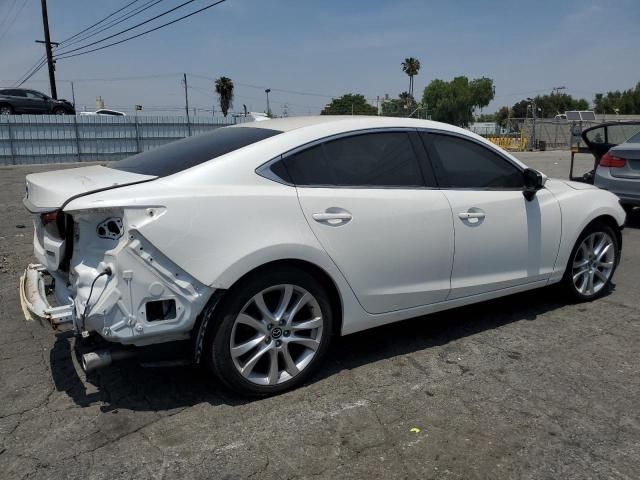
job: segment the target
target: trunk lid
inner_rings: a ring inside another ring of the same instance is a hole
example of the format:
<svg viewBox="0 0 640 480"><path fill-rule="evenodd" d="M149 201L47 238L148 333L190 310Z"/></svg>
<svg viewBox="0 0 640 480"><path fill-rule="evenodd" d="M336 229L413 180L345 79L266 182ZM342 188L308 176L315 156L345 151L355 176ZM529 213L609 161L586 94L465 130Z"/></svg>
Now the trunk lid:
<svg viewBox="0 0 640 480"><path fill-rule="evenodd" d="M36 213L59 209L69 200L78 196L90 193L153 180L157 176L139 174L110 168L98 165L30 174L26 178L26 194L23 202L29 211Z"/></svg>
<svg viewBox="0 0 640 480"><path fill-rule="evenodd" d="M608 152L612 155L624 159L625 163L624 167L618 168L610 168L610 172L613 177L632 179L640 179L640 144L636 143L626 143L613 148Z"/></svg>

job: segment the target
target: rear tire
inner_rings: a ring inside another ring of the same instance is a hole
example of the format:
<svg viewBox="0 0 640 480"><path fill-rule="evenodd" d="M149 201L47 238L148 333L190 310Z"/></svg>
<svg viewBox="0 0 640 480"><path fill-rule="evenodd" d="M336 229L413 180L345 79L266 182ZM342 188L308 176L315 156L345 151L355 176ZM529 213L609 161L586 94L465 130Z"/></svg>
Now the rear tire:
<svg viewBox="0 0 640 480"><path fill-rule="evenodd" d="M610 226L601 222L596 222L587 227L578 238L569 259L562 282L565 291L576 301L591 301L604 295L610 291L612 279L619 260L620 252L616 234Z"/></svg>
<svg viewBox="0 0 640 480"><path fill-rule="evenodd" d="M64 115L68 114L67 110L65 108L59 107L58 108L54 108L54 109L52 113L55 115Z"/></svg>
<svg viewBox="0 0 640 480"><path fill-rule="evenodd" d="M279 393L301 385L318 367L326 354L332 335L333 319L329 298L320 283L305 271L291 267L270 271L257 272L242 280L228 291L220 306L216 309L210 322L211 327L205 339L205 357L211 372L228 387L240 394L247 396L265 396Z"/></svg>
<svg viewBox="0 0 640 480"><path fill-rule="evenodd" d="M8 104L0 104L0 115L10 115L14 114L14 110L12 106Z"/></svg>

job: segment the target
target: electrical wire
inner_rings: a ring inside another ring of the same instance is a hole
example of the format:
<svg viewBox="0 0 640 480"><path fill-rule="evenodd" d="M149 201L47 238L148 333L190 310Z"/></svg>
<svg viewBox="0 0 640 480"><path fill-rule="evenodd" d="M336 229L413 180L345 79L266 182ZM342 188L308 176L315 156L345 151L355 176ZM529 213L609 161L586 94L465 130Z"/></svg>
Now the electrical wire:
<svg viewBox="0 0 640 480"><path fill-rule="evenodd" d="M114 15L118 13L127 8L133 4L141 0L134 0L129 3L123 7L113 12L107 16L95 23L75 34L59 42L61 44L65 43L75 38L91 29L96 26L102 23Z"/></svg>
<svg viewBox="0 0 640 480"><path fill-rule="evenodd" d="M60 45L67 44L65 48L75 45L99 34L102 32L120 24L141 13L153 7L164 0L150 0L127 13L116 18L104 25L96 31L90 32L86 35L80 37L68 43L66 41L60 42Z"/></svg>
<svg viewBox="0 0 640 480"><path fill-rule="evenodd" d="M89 306L89 302L91 298L95 284L99 278L106 275L109 276L113 273L109 267L106 267L105 270L96 276L93 281L90 288L89 294L85 303L85 307L83 311L82 318L82 330L85 331L86 318L89 311L90 311Z"/></svg>
<svg viewBox="0 0 640 480"><path fill-rule="evenodd" d="M222 3L227 0L219 0L213 3L188 14L156 27L116 42L111 43L101 47L82 52L77 53L70 55L65 55L55 58L62 59L69 58L98 51L107 48L111 46L117 45L125 42L139 37L175 23L199 13Z"/></svg>
<svg viewBox="0 0 640 480"><path fill-rule="evenodd" d="M67 56L59 57L60 58L68 58L77 55L66 55L103 42L139 27L159 18L175 11L185 6L194 2L196 0L187 0L181 4L153 17L121 31L91 43L69 50L60 53ZM102 48L118 44L130 39L137 38L134 36L122 41L110 44ZM156 28L157 29L175 22L181 19L179 19ZM101 48L79 53L89 53L101 49ZM154 31L153 29L142 33L137 36ZM215 5L214 4L200 10L200 11ZM221 3L226 0L221 0L216 3ZM191 14L181 18L186 18L192 15ZM199 12L197 11L193 13Z"/></svg>
<svg viewBox="0 0 640 480"><path fill-rule="evenodd" d="M23 2L20 7L16 12L16 13L10 21L6 29L0 33L0 40L2 40L7 33L9 31L24 8L27 2L27 0L23 0ZM9 13L8 12L6 19L7 17L8 19Z"/></svg>
<svg viewBox="0 0 640 480"><path fill-rule="evenodd" d="M26 77L21 80L15 87L19 87L27 81L37 73L47 62L46 58L45 58L29 73L28 73Z"/></svg>

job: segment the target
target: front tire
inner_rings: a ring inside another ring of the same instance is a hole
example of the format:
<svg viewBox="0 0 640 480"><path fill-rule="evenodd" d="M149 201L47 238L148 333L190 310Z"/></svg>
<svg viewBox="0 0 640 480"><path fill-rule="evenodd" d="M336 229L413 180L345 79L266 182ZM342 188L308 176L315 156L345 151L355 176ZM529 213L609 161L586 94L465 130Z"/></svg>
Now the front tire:
<svg viewBox="0 0 640 480"><path fill-rule="evenodd" d="M207 336L205 353L210 370L227 386L242 395L253 396L264 396L278 393L301 385L319 365L325 355L331 339L333 322L330 301L322 286L307 272L294 268L283 268L272 271L263 271L247 277L229 290L211 322L211 330Z"/></svg>
<svg viewBox="0 0 640 480"><path fill-rule="evenodd" d="M8 104L0 104L0 115L12 115L14 112L14 110L12 106Z"/></svg>
<svg viewBox="0 0 640 480"><path fill-rule="evenodd" d="M570 256L563 279L564 288L576 301L590 301L605 295L610 290L612 278L618 263L620 252L616 234L610 226L604 223L597 222L587 227L578 238Z"/></svg>
<svg viewBox="0 0 640 480"><path fill-rule="evenodd" d="M52 113L55 115L64 115L68 114L67 110L65 108L59 107L57 108L55 108Z"/></svg>

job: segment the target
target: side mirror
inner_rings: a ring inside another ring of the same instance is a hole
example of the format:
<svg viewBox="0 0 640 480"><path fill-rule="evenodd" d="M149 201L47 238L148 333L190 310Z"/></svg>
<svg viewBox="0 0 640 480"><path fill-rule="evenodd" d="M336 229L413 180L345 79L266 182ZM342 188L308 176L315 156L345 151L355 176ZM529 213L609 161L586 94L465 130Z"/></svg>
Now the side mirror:
<svg viewBox="0 0 640 480"><path fill-rule="evenodd" d="M524 179L524 183L523 194L527 201L531 201L535 196L536 192L542 188L544 184L543 175L539 172L530 168L526 168L523 173Z"/></svg>

